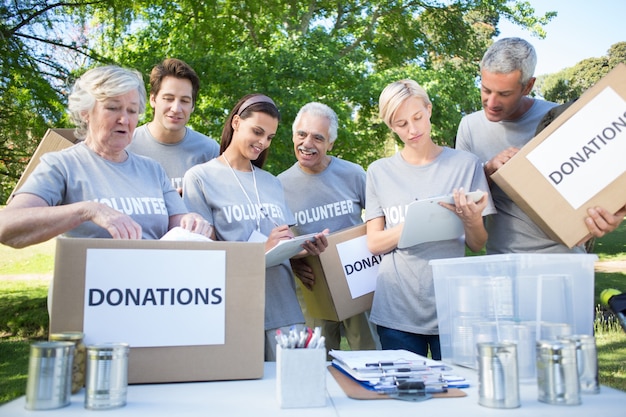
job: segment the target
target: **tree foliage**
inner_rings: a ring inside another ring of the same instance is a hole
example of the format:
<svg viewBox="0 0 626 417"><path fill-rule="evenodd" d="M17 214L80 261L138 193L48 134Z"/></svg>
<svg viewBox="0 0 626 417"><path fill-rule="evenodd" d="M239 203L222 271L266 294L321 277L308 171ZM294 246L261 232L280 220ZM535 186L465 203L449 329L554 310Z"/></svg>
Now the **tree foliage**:
<svg viewBox="0 0 626 417"><path fill-rule="evenodd" d="M63 110L67 88L73 76L91 66L111 62L138 69L147 76L152 66L168 56L186 60L199 74L202 81L199 100L191 121L193 127L218 139L227 113L241 96L251 92L262 92L274 98L281 110L282 120L266 166L271 172L278 173L293 163L291 124L299 107L310 101L320 101L330 105L340 116L339 136L333 154L365 166L385 153L385 145L394 141L377 116L377 97L385 84L402 78L413 78L425 87L433 100L433 138L441 144L452 144L460 117L481 107L476 86L479 59L498 31L499 19L507 19L540 36L544 35L542 28L556 13L550 12L538 17L528 3L499 0L402 0L398 1L318 0L218 0L207 2L192 0L71 0L55 3L45 0L27 0L20 3L4 1L2 35L11 45L0 47L16 55L15 62L3 67L1 77L13 73L23 74L27 93L15 107L25 118L28 110L39 120L37 129L29 127L30 139L40 137L45 126L64 124ZM30 60L31 72L18 71L17 58ZM31 150L13 137L13 145L28 155ZM34 98L46 90L47 102L35 103ZM43 85L29 84L37 79Z"/></svg>
<svg viewBox="0 0 626 417"><path fill-rule="evenodd" d="M547 100L559 103L564 103L578 98L588 89L596 83L619 63L626 63L626 42L620 42L611 46L608 51L606 56L595 58L588 58L579 62L572 67L564 69L556 73L543 76L538 80L537 88L541 95Z"/></svg>
<svg viewBox="0 0 626 417"><path fill-rule="evenodd" d="M22 0L18 1L3 1L0 7L0 57L0 95L3 99L3 108L0 114L0 205L4 202L11 192L39 142L48 127L57 126L63 123L67 85L72 69L91 61L104 59L84 47L84 40L75 30L76 26L67 13L76 9L80 3L75 1L66 3L45 1Z"/></svg>

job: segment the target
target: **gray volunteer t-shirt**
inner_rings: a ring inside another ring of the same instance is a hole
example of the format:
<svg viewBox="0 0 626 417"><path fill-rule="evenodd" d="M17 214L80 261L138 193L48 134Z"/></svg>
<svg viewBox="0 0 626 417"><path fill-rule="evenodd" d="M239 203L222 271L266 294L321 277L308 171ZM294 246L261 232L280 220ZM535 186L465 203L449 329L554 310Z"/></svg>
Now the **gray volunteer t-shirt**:
<svg viewBox="0 0 626 417"><path fill-rule="evenodd" d="M325 170L318 174L305 173L297 162L278 176L284 188L287 202L294 214L296 223L293 229L299 235L320 232L327 228L332 232L338 231L362 223L362 211L365 207L365 190L366 174L363 168L357 164L331 156L330 163Z"/></svg>
<svg viewBox="0 0 626 417"><path fill-rule="evenodd" d="M444 147L439 156L430 164L418 166L407 163L398 151L394 156L376 161L370 165L367 171L366 221L384 216L386 229L403 222L407 205L416 199L422 199L449 194L456 188L463 187L465 191L488 190L487 182L481 165L477 157L469 153ZM411 333L431 335L438 334L438 327L432 270L428 263L431 259L459 257L464 256L465 246L463 238L425 243L404 249L396 249L384 255L380 266L370 319L374 324ZM483 216L494 212L491 200L483 212Z"/></svg>
<svg viewBox="0 0 626 417"><path fill-rule="evenodd" d="M97 155L82 142L64 150L43 154L39 164L16 194L27 193L36 195L43 199L51 206L62 205L85 201L95 201L105 204L126 214L142 226L143 239L159 239L167 232L169 224L169 216L188 212L180 196L172 186L162 167L153 160L129 152L127 161L119 163L109 161ZM67 236L89 238L111 238L109 232L92 222L86 222L64 234Z"/></svg>
<svg viewBox="0 0 626 417"><path fill-rule="evenodd" d="M192 167L185 175L183 183L183 194L185 203L189 209L202 215L215 226L217 239L224 241L247 241L258 226L260 231L267 237L275 226L274 222L281 225L294 223L294 218L285 201L283 189L278 179L265 170L255 168L254 175L250 172L233 171L216 158L205 163ZM266 288L265 329L271 329L305 322L296 295L295 286L289 261L287 260L277 266L266 268ZM255 189L255 178L260 202L259 206ZM236 175L245 191L240 188Z"/></svg>
<svg viewBox="0 0 626 417"><path fill-rule="evenodd" d="M185 137L180 142L173 144L165 144L158 141L153 137L148 128L147 124L138 127L135 131L132 142L126 149L137 154L147 156L154 159L162 165L170 179L174 188L182 188L182 183L183 177L186 171L193 166L211 160L219 155L219 144L213 139L187 127Z"/></svg>
<svg viewBox="0 0 626 417"><path fill-rule="evenodd" d="M497 184L491 183L491 190L497 213L487 219L486 226L488 237L486 248L488 254L531 252L556 253L583 253L585 249L581 246L570 249L552 239L516 204L509 197ZM484 110L467 115L461 120L457 135L456 148L470 152L478 156L483 164L502 151L510 147L521 148L533 138L538 124L546 113L557 104L542 100L534 100L532 107L519 119L512 121L491 122L485 117Z"/></svg>

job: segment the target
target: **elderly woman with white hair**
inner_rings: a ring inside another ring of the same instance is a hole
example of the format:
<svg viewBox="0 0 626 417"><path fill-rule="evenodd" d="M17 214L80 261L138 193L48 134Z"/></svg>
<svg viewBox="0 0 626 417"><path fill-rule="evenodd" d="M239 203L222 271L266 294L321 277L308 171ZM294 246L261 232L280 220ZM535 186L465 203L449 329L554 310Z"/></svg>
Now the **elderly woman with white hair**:
<svg viewBox="0 0 626 417"><path fill-rule="evenodd" d="M131 239L159 239L170 229L177 226L207 236L211 236L212 226L198 214L189 213L181 197L172 186L163 168L155 161L126 151L138 122L139 115L144 112L146 101L145 85L139 72L115 66L103 66L89 70L77 80L69 97L69 108L71 119L76 125L76 136L83 141L64 150L45 154L36 168L0 213L0 242L16 248L20 248L45 241L61 234L72 237Z"/></svg>

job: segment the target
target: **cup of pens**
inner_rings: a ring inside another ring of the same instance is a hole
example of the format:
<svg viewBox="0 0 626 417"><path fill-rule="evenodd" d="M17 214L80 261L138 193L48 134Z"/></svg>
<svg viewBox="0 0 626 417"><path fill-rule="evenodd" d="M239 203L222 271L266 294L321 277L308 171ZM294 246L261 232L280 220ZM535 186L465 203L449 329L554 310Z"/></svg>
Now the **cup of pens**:
<svg viewBox="0 0 626 417"><path fill-rule="evenodd" d="M323 335L321 337L321 328L317 327L314 331L308 328L298 331L294 328L286 335L278 331L276 336L277 344L277 362L276 367L277 379L277 398L281 408L298 408L321 407L326 406L326 352Z"/></svg>

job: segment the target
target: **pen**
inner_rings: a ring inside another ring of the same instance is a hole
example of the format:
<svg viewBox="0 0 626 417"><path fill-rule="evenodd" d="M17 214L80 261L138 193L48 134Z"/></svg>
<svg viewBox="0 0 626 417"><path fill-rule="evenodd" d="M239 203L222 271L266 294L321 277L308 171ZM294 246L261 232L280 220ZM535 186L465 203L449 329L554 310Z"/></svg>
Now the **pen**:
<svg viewBox="0 0 626 417"><path fill-rule="evenodd" d="M270 220L273 224L276 227L280 227L280 226L267 212L263 206L260 206L260 210L266 218Z"/></svg>
<svg viewBox="0 0 626 417"><path fill-rule="evenodd" d="M383 367L395 367L405 365L409 365L424 366L426 365L426 361L389 361L385 362L379 361L381 362L370 363L366 363L365 366L368 367L374 367L378 368Z"/></svg>

